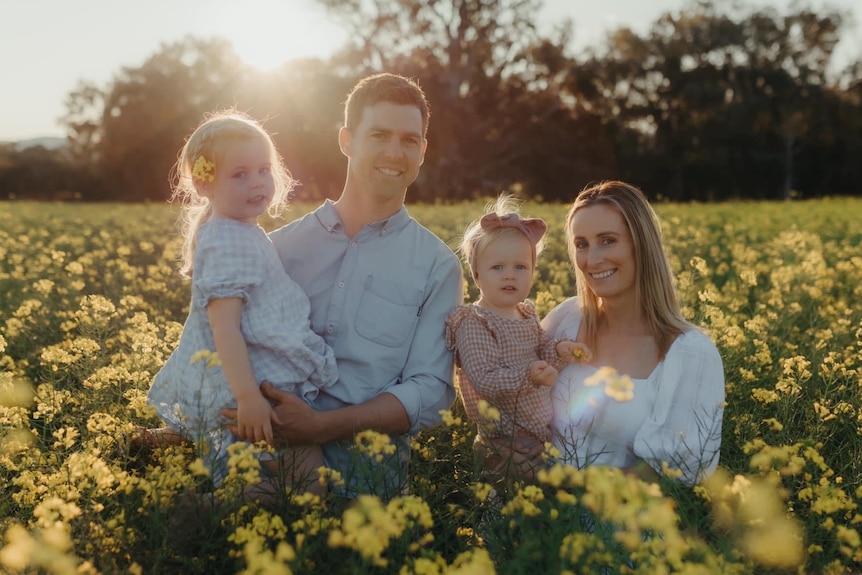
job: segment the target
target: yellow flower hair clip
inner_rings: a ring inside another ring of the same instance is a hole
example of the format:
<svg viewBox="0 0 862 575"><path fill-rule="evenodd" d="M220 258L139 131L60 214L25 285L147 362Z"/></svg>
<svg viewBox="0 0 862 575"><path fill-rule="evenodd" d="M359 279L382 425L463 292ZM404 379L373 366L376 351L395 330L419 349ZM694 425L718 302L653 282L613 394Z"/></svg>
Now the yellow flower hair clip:
<svg viewBox="0 0 862 575"><path fill-rule="evenodd" d="M205 156L199 155L195 161L192 170L193 179L204 182L213 182L215 179L215 164L207 160Z"/></svg>

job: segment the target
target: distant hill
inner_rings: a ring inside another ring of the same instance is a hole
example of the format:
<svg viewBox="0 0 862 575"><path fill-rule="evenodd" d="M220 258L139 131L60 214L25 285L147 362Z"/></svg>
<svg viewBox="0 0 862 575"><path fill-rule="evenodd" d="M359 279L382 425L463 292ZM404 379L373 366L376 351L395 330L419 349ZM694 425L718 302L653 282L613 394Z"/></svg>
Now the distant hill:
<svg viewBox="0 0 862 575"><path fill-rule="evenodd" d="M41 146L47 149L58 149L66 146L66 138L62 137L41 137L11 142L2 142L6 144L11 144L19 150L27 149L32 147Z"/></svg>

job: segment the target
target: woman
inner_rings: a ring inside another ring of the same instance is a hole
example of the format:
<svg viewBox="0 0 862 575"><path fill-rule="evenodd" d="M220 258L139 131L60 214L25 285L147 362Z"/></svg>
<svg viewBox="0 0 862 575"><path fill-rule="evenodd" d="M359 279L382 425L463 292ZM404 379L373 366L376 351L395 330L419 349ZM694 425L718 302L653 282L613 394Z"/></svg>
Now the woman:
<svg viewBox="0 0 862 575"><path fill-rule="evenodd" d="M662 241L659 220L640 190L623 182L613 181L593 185L579 193L565 220L567 243L576 278L578 296L561 303L541 322L550 337L575 339L592 349L592 360L584 364L570 364L561 370L554 389L554 412L555 442L564 462L579 467L591 464L615 466L650 480L660 472L691 485L713 471L718 463L724 398L724 373L721 358L709 337L682 317Z"/></svg>

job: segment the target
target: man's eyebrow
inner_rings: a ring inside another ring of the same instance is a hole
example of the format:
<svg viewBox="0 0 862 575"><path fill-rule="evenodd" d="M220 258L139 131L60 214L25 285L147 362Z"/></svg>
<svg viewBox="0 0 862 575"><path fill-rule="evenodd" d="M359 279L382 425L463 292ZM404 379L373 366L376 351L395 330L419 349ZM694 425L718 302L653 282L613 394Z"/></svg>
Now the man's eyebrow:
<svg viewBox="0 0 862 575"><path fill-rule="evenodd" d="M422 139L421 133L415 130L411 130L400 132L391 128L373 125L369 127L369 131L385 133L389 134L397 132L401 135L413 136L417 138Z"/></svg>

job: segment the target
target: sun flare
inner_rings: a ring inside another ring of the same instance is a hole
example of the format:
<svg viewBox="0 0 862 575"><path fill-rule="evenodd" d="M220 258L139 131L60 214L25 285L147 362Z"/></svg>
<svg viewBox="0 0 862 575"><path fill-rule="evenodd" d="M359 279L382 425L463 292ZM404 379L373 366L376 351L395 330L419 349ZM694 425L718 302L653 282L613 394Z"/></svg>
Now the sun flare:
<svg viewBox="0 0 862 575"><path fill-rule="evenodd" d="M326 57L335 52L345 41L345 32L329 20L321 8L314 6L310 0L250 0L240 5L225 1L212 3L208 12L209 32L228 39L239 57L248 64L261 69L272 69L288 61L301 58Z"/></svg>

